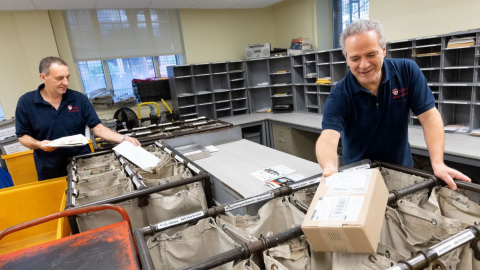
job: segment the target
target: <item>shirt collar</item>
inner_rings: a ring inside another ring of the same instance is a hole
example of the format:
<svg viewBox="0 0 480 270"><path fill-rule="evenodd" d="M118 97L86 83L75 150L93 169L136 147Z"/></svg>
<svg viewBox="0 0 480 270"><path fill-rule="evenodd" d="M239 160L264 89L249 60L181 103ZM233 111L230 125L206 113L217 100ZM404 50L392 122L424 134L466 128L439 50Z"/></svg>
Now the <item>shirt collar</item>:
<svg viewBox="0 0 480 270"><path fill-rule="evenodd" d="M42 85L39 85L35 93L34 99L34 103L46 103L42 96L41 95L40 91L45 87L45 84L40 84ZM62 101L63 101L65 97L67 101L74 101L74 97L72 93L70 92L73 90L67 89L66 93L62 96Z"/></svg>
<svg viewBox="0 0 480 270"><path fill-rule="evenodd" d="M382 67L382 77L380 83L380 85L384 84L396 75L396 71L393 67L391 61L390 63L390 59L384 58L383 64ZM364 91L366 91L370 93L369 91L364 89L358 82L354 75L353 75L350 70L347 75L348 79L353 85L353 92L356 93Z"/></svg>

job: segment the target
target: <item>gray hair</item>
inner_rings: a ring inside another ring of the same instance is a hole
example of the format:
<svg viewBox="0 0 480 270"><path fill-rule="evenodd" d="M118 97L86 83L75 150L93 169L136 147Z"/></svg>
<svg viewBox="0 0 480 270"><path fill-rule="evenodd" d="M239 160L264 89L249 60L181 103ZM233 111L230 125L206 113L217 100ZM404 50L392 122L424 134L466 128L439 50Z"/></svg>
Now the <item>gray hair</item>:
<svg viewBox="0 0 480 270"><path fill-rule="evenodd" d="M39 66L39 72L47 76L49 75L50 67L53 63L65 66L68 66L68 64L63 60L57 57L51 56L47 57L46 57L41 60Z"/></svg>
<svg viewBox="0 0 480 270"><path fill-rule="evenodd" d="M385 30L383 24L378 21L374 20L359 19L354 21L346 27L343 31L341 35L340 42L343 54L346 58L346 52L345 41L348 37L369 31L374 30L377 32L379 39L379 44L383 50L386 45L386 37Z"/></svg>

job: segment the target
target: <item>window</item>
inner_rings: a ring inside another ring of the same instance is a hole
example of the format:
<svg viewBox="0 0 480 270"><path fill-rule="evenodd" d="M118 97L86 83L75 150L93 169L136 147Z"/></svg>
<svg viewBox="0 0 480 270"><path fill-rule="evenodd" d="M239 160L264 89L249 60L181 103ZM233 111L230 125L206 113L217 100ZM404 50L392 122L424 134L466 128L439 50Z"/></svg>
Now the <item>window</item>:
<svg viewBox="0 0 480 270"><path fill-rule="evenodd" d="M352 22L358 19L369 19L369 0L333 0L333 23L334 47L339 49L340 45L340 36L343 30Z"/></svg>
<svg viewBox="0 0 480 270"><path fill-rule="evenodd" d="M103 88L107 88L107 84L105 78L105 74L103 68L102 61L86 61L84 62L78 62L78 66L81 78L85 93L88 94L93 91L99 89Z"/></svg>
<svg viewBox="0 0 480 270"><path fill-rule="evenodd" d="M89 10L67 10L63 12L65 22L74 60L77 62L85 92L87 95L100 88L113 89L115 99L126 95L133 96L132 79L144 79L152 77L167 77L166 66L182 63L183 48L178 10L168 9L93 9Z"/></svg>
<svg viewBox="0 0 480 270"><path fill-rule="evenodd" d="M108 67L112 84L112 88L115 90L119 90L132 88L132 79L144 79L154 77L156 76L154 68L153 57L143 57L141 58L137 58L115 59L107 60Z"/></svg>
<svg viewBox="0 0 480 270"><path fill-rule="evenodd" d="M89 96L92 91L103 88L114 90L114 99L121 99L120 96L133 96L132 79L144 79L154 77L168 77L166 66L181 64L181 55L165 55L167 56L131 58L100 60L77 62L85 94ZM106 73L110 75L108 79Z"/></svg>
<svg viewBox="0 0 480 270"><path fill-rule="evenodd" d="M158 77L168 77L167 70L167 66L176 65L180 61L177 61L177 56L173 55L168 55L170 56L160 56L158 57L160 76Z"/></svg>
<svg viewBox="0 0 480 270"><path fill-rule="evenodd" d="M0 105L0 120L1 120L5 119L3 109L1 105L1 102Z"/></svg>

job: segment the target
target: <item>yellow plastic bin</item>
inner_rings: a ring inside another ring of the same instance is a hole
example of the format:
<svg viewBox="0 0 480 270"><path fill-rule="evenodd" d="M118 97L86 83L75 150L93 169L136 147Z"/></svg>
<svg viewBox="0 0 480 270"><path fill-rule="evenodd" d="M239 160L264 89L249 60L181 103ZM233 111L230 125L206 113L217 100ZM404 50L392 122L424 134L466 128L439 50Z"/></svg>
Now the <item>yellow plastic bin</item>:
<svg viewBox="0 0 480 270"><path fill-rule="evenodd" d="M89 146L92 154L93 153L95 152L95 151L92 140L90 138L89 142ZM97 142L101 140L101 138L96 138L97 143L97 147L100 147L101 145L102 144Z"/></svg>
<svg viewBox="0 0 480 270"><path fill-rule="evenodd" d="M65 177L43 181L16 186L0 190L0 231L12 226L52 214L64 210L66 199L65 192L67 185ZM67 220L63 219L55 220L14 233L4 238L0 247L0 254L3 254L57 239L70 235Z"/></svg>
<svg viewBox="0 0 480 270"><path fill-rule="evenodd" d="M11 175L13 182L15 186L34 182L38 182L37 174L33 156L33 150L28 150L30 151L25 151L7 155L1 155L2 159L5 160L8 170Z"/></svg>

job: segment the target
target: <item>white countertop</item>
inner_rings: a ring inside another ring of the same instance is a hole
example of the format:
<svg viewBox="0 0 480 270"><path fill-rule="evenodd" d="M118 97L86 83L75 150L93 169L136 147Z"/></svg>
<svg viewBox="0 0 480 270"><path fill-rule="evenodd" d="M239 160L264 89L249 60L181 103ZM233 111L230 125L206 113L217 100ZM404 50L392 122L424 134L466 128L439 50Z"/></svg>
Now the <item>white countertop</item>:
<svg viewBox="0 0 480 270"><path fill-rule="evenodd" d="M246 115L222 118L221 120L232 123L234 125L239 125L266 120L272 120L284 123L321 130L322 115L318 115L307 113L292 112L292 113L275 114L271 113L254 113ZM445 133L445 154L480 160L480 137L478 137L461 134ZM427 150L427 147L423 135L423 130L419 127L409 127L409 141L412 148Z"/></svg>
<svg viewBox="0 0 480 270"><path fill-rule="evenodd" d="M264 182L251 175L251 173L267 168L279 165L283 165L295 170L297 174L307 177L322 173L322 170L318 164L297 157L247 140L241 140L214 146L219 149L219 152L213 152L210 157L194 161L199 165L245 198L257 195L271 189L266 186Z"/></svg>

